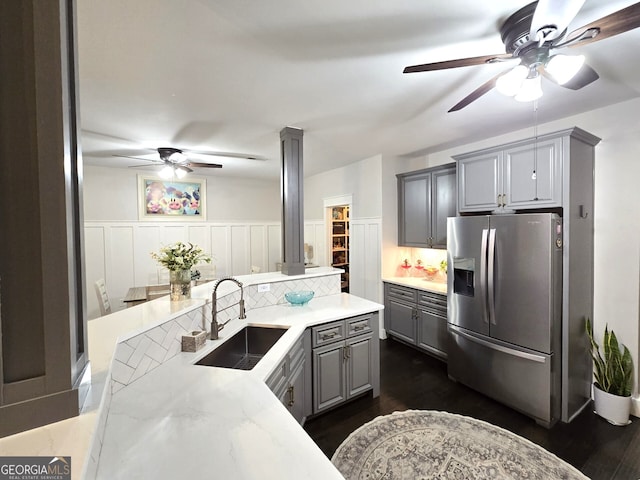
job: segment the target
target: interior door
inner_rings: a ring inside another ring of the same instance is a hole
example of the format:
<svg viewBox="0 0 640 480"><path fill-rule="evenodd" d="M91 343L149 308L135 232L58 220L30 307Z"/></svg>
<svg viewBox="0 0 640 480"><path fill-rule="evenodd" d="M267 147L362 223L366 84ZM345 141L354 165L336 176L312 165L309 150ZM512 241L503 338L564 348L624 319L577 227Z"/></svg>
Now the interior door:
<svg viewBox="0 0 640 480"><path fill-rule="evenodd" d="M561 248L556 245L556 239L561 237L561 224L558 215L546 213L497 216L492 216L490 220L490 232L495 232L489 241L488 288L491 336L500 340L544 353L552 353L552 333L555 318L559 315L559 273L558 269L561 264ZM494 253L492 266L492 254L491 249Z"/></svg>

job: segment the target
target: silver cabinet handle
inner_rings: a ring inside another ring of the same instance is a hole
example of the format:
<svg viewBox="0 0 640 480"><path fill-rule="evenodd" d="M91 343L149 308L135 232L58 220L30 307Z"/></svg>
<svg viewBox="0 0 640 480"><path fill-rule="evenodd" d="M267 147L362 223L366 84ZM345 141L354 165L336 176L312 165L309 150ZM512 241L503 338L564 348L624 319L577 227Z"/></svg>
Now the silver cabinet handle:
<svg viewBox="0 0 640 480"><path fill-rule="evenodd" d="M288 406L291 407L294 405L294 387L292 384L290 387L289 385L288 391L289 397Z"/></svg>
<svg viewBox="0 0 640 480"><path fill-rule="evenodd" d="M356 331L360 331L365 329L366 325L367 324L361 324L354 326L353 330Z"/></svg>
<svg viewBox="0 0 640 480"><path fill-rule="evenodd" d="M330 333L325 333L321 334L321 338L322 340L326 340L334 338L337 334L335 331Z"/></svg>

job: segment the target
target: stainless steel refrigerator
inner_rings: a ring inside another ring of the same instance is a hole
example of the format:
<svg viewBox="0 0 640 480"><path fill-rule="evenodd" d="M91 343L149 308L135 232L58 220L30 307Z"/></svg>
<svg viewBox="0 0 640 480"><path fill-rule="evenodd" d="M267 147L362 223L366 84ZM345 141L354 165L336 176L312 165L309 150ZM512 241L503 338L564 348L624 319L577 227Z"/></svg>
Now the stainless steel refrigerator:
<svg viewBox="0 0 640 480"><path fill-rule="evenodd" d="M448 372L450 377L534 418L540 425L551 426L560 416L562 281L562 219L554 213L452 217L448 219L448 329L449 333Z"/></svg>

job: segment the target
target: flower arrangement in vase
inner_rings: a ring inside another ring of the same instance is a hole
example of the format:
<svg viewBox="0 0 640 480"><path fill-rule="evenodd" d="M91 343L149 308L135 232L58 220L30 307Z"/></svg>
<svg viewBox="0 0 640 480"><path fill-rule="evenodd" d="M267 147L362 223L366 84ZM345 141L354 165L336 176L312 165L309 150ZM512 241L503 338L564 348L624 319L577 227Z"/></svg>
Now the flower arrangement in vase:
<svg viewBox="0 0 640 480"><path fill-rule="evenodd" d="M210 256L206 255L200 247L189 242L185 243L179 241L171 245L162 247L159 252L152 252L150 256L161 265L169 270L170 278L170 299L174 301L188 299L191 295L191 283L192 279L191 268L200 263L210 263L212 260Z"/></svg>

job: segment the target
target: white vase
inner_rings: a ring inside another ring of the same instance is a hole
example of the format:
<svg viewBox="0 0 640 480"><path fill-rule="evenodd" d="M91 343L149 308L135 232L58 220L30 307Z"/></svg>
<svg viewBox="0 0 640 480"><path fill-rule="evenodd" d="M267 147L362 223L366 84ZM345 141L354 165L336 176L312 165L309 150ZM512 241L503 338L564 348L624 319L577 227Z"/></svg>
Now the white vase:
<svg viewBox="0 0 640 480"><path fill-rule="evenodd" d="M602 390L594 385L594 397L595 413L605 419L613 425L622 426L629 424L629 420L631 405L631 396L625 397L611 394Z"/></svg>

